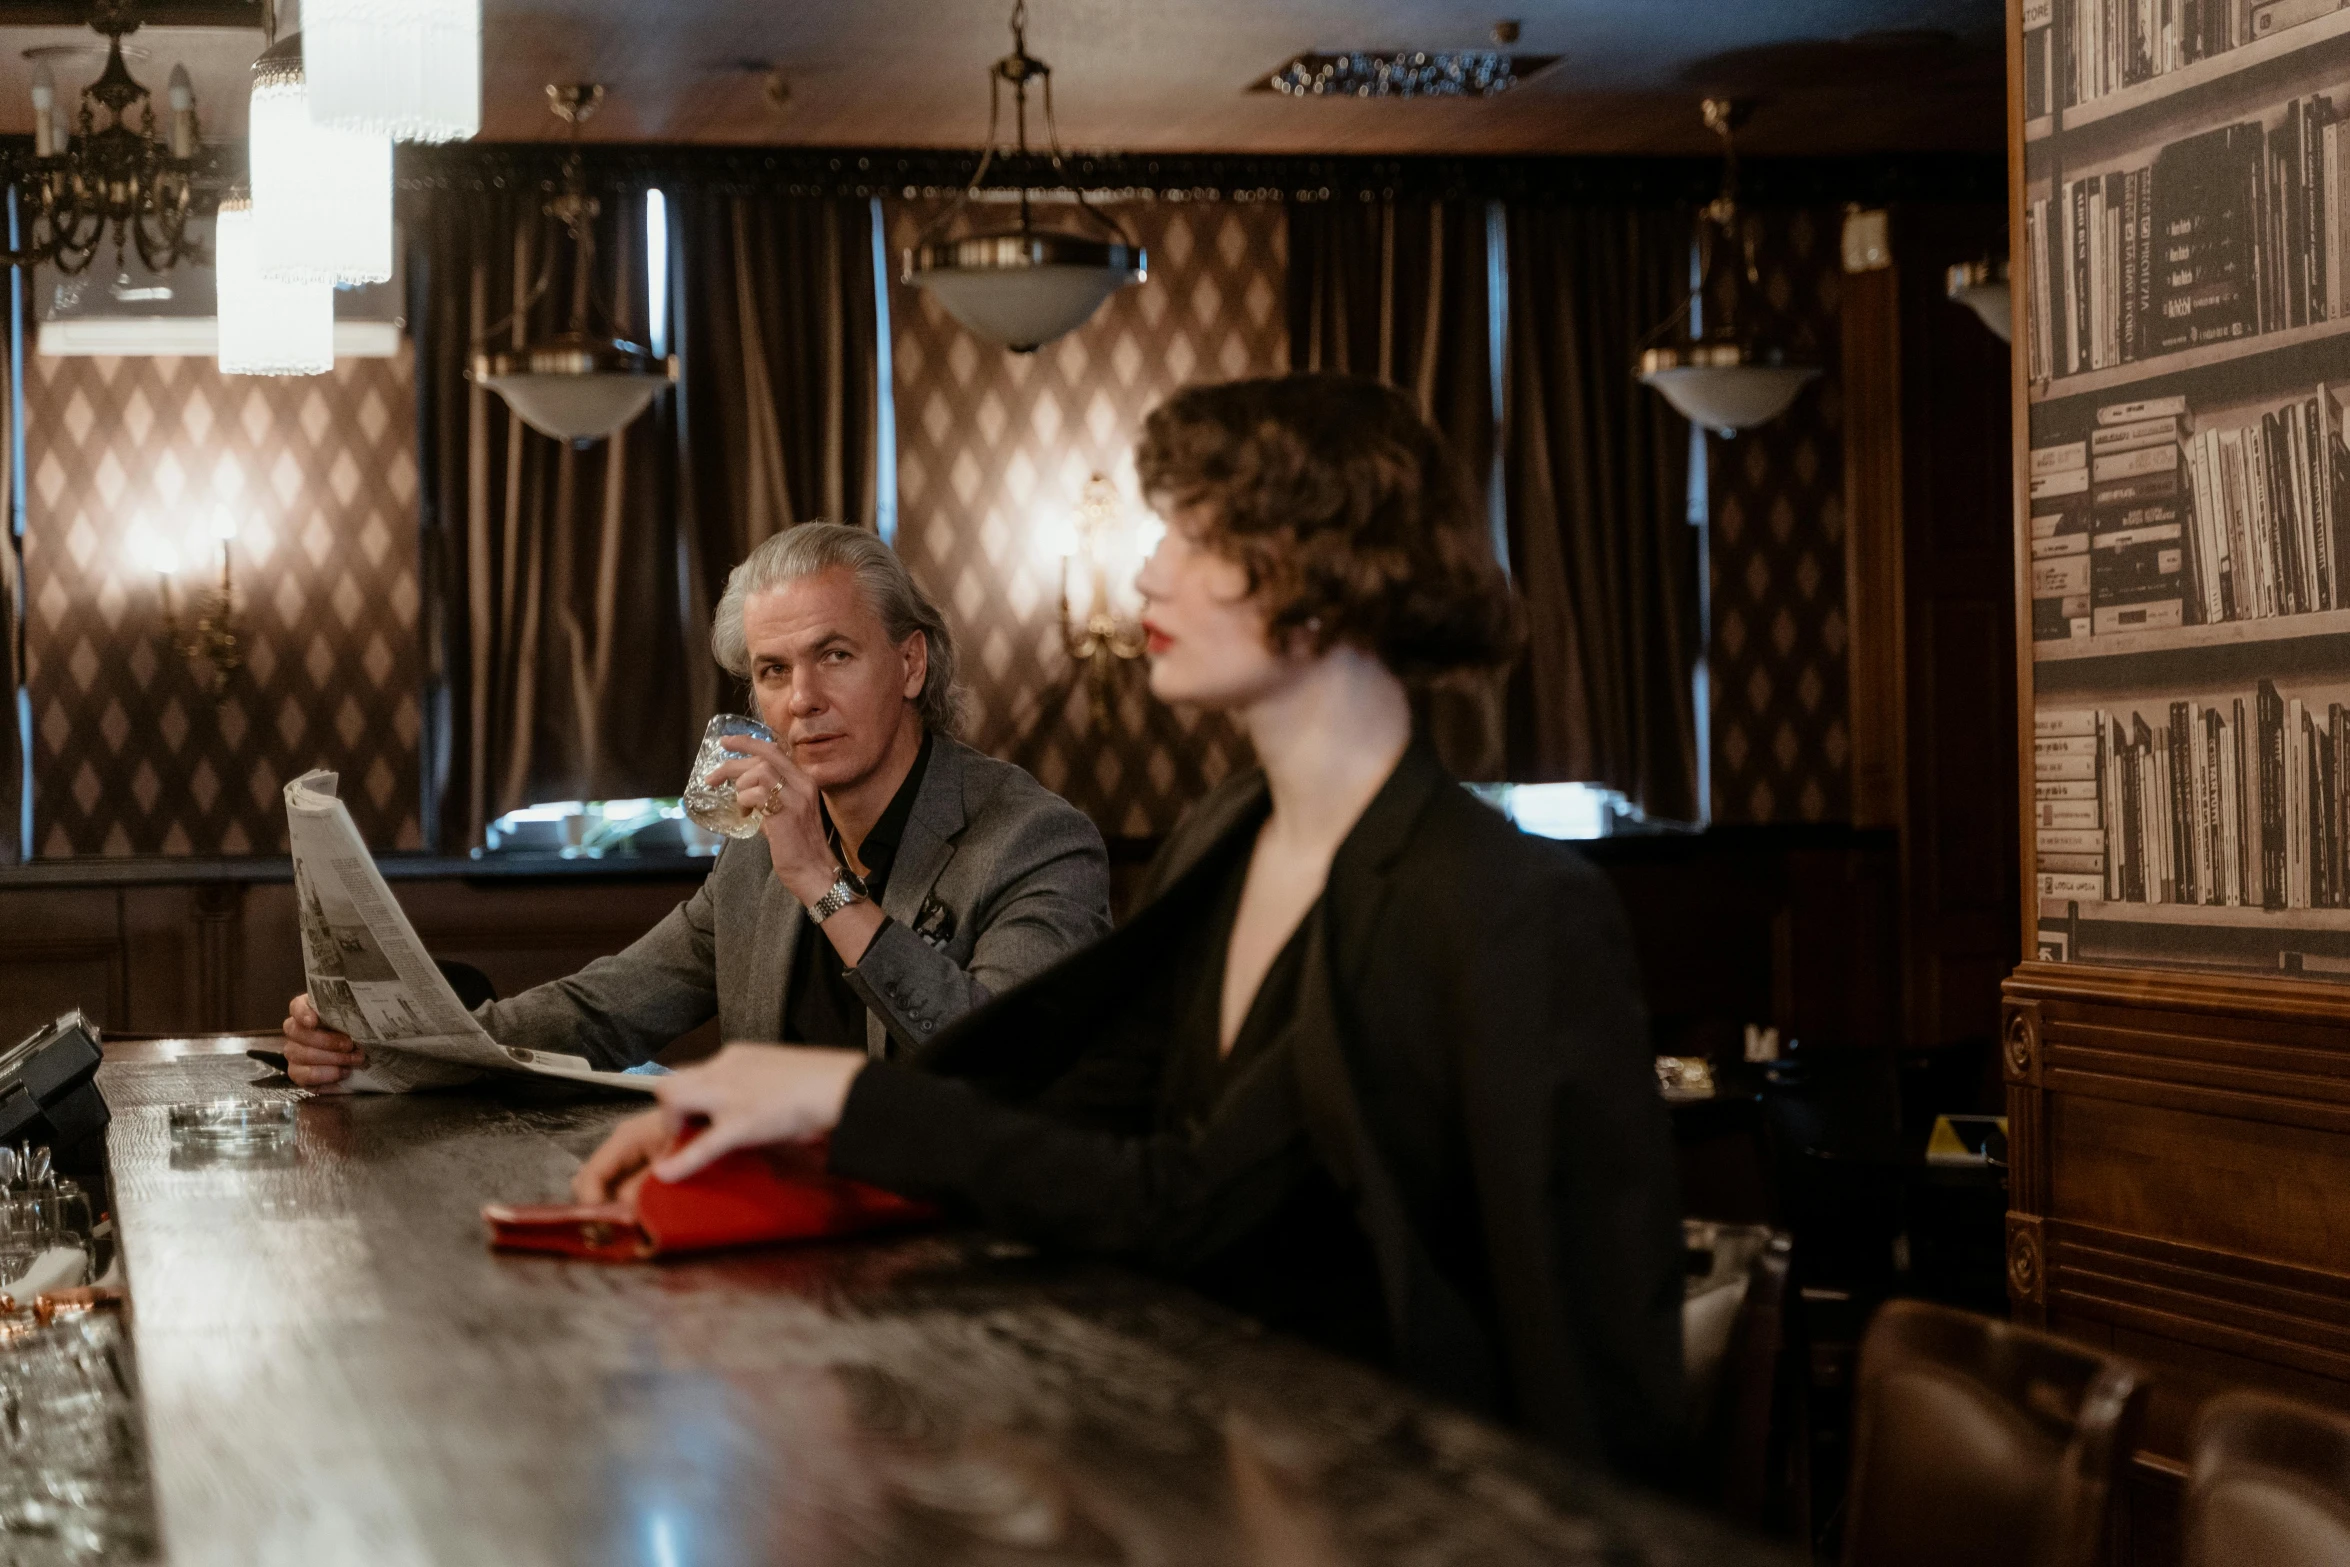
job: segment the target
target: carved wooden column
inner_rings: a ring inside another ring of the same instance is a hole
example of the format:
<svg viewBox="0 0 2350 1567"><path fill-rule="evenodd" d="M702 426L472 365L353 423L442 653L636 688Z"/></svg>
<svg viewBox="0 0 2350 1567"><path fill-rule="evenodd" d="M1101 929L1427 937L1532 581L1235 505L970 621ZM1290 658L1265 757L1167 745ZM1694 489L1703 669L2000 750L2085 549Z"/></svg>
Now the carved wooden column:
<svg viewBox="0 0 2350 1567"><path fill-rule="evenodd" d="M2037 1001L2009 1000L2003 1006L2002 1061L2007 1103L2010 1204L2007 1220L2006 1263L2011 1309L2016 1320L2045 1327L2047 1319L2047 1270L2043 1223L2046 1213L2047 1168L2043 1149L2044 1113L2040 1007Z"/></svg>
<svg viewBox="0 0 2350 1567"><path fill-rule="evenodd" d="M1853 823L1858 827L1901 827L1906 819L1906 655L1900 275L1886 246L1888 214L1853 211L1847 219L1840 325L1844 422L1846 583ZM1857 238L1863 228L1874 243Z"/></svg>

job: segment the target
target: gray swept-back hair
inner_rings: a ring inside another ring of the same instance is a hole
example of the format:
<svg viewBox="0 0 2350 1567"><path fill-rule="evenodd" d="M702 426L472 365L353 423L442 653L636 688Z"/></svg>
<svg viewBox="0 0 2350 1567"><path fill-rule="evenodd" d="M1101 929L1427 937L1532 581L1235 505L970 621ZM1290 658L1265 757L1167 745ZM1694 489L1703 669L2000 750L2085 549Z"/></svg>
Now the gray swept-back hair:
<svg viewBox="0 0 2350 1567"><path fill-rule="evenodd" d="M919 631L927 643L928 674L916 705L925 724L933 732L956 736L963 716L964 694L957 680L957 655L953 633L940 610L916 585L893 550L874 535L850 526L807 521L764 540L732 571L713 617L712 648L719 665L741 678L752 674L743 617L748 599L800 579L834 569L849 569L894 646Z"/></svg>

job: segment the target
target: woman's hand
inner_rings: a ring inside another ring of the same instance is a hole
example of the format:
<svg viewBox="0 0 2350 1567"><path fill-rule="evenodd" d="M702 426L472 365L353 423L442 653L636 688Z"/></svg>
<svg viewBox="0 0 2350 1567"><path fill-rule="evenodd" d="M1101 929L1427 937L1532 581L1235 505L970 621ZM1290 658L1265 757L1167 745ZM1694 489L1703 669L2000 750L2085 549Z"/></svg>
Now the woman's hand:
<svg viewBox="0 0 2350 1567"><path fill-rule="evenodd" d="M735 734L721 742L735 757L712 770L705 781L713 784L732 781L740 807L763 816L762 827L777 878L805 906L812 906L830 889L838 873L837 860L825 831L820 796L815 783L794 763L783 744Z"/></svg>
<svg viewBox="0 0 2350 1567"><path fill-rule="evenodd" d="M601 1146L583 1163L572 1179L571 1190L575 1202L592 1205L613 1202L632 1203L653 1161L674 1141L674 1126L665 1111L655 1107L620 1121Z"/></svg>
<svg viewBox="0 0 2350 1567"><path fill-rule="evenodd" d="M680 1181L730 1151L769 1144L802 1142L828 1134L839 1120L851 1084L868 1061L863 1053L849 1050L739 1043L728 1045L708 1061L655 1080L654 1090L672 1135L695 1119L708 1123L696 1138L653 1162L652 1171L663 1181Z"/></svg>
<svg viewBox="0 0 2350 1567"><path fill-rule="evenodd" d="M333 1086L368 1064L364 1053L349 1036L326 1027L307 993L294 997L281 1029L286 1042L287 1075L297 1085L313 1089Z"/></svg>

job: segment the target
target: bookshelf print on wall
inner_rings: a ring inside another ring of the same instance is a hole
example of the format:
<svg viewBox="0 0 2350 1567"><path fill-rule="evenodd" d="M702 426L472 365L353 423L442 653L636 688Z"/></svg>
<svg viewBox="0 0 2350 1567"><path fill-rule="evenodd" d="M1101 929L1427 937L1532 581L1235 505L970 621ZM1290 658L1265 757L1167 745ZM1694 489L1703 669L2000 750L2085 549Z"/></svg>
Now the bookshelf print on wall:
<svg viewBox="0 0 2350 1567"><path fill-rule="evenodd" d="M2024 0L2026 108L2022 307L2030 412L2027 555L2034 717L2034 865L2040 958L2294 973L2350 981L2350 11L2338 0Z"/></svg>

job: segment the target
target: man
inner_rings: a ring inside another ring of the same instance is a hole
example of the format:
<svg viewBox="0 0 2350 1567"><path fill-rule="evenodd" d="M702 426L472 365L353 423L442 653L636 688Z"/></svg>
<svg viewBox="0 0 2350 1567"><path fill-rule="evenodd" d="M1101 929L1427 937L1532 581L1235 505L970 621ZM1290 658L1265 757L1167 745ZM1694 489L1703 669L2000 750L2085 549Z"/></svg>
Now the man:
<svg viewBox="0 0 2350 1567"><path fill-rule="evenodd" d="M762 718L779 741L731 740L740 754L711 776L732 779L742 806L763 815L760 834L728 844L700 890L625 951L475 1014L503 1044L583 1055L607 1070L636 1066L716 1013L724 1037L913 1053L952 1019L1108 932L1107 852L1093 823L1017 767L982 756L953 738L960 705L953 634L886 545L857 529L811 522L766 540L733 572L714 617L713 647L720 664L751 682ZM306 996L294 999L284 1026L289 1076L305 1087L330 1087L366 1061L349 1037L323 1027Z"/></svg>

